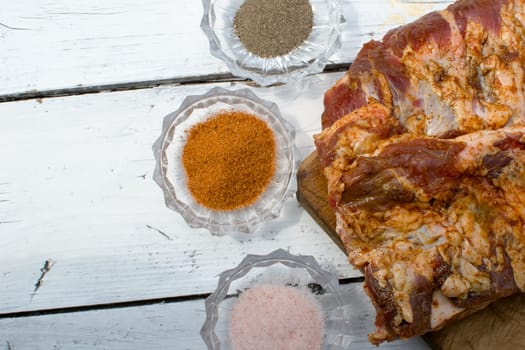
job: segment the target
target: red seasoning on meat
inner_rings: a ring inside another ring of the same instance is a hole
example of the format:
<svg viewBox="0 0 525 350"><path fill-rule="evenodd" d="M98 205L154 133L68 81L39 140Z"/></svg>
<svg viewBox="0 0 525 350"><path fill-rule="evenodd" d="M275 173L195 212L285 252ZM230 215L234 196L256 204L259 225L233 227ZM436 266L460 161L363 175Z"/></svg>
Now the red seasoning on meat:
<svg viewBox="0 0 525 350"><path fill-rule="evenodd" d="M460 0L441 12L433 12L412 23L389 31L381 42L372 41L364 45L346 75L325 94L325 109L322 119L324 129L352 111L373 101L381 103L412 133L440 136L455 135L482 129L497 129L525 115L525 91L524 76L525 44L521 33L524 23L519 21L524 12L524 1L482 0Z"/></svg>
<svg viewBox="0 0 525 350"><path fill-rule="evenodd" d="M345 76L325 94L325 110L322 117L323 131L314 140L328 183L329 198L336 211L337 231L346 248L350 262L365 273L365 289L377 309L376 331L368 336L373 344L417 335L441 328L453 319L462 317L500 298L525 290L525 115L525 37L521 34L525 27L525 0L460 0L442 11L431 13L412 23L388 32L381 42L373 41L364 46Z"/></svg>

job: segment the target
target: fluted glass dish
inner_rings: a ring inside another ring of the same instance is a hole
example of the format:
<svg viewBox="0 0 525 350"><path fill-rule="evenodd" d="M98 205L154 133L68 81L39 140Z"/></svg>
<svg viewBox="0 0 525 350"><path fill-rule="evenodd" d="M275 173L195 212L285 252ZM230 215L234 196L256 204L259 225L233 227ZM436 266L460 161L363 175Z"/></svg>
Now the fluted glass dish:
<svg viewBox="0 0 525 350"><path fill-rule="evenodd" d="M283 250L279 249L267 255L247 255L237 267L220 273L217 289L205 300L206 319L201 329L201 335L209 350L227 350L232 348L229 329L232 309L242 292L257 286L267 285L288 286L302 289L313 296L322 309L325 327L322 345L322 350L338 350L343 348L345 321L348 311L339 290L338 280L336 275L321 268L313 256L307 256L293 255Z"/></svg>
<svg viewBox="0 0 525 350"><path fill-rule="evenodd" d="M164 192L164 198L167 207L181 214L190 227L207 229L212 233L218 235L237 232L252 233L264 222L278 217L285 200L294 193L289 187L296 165L294 150L295 128L282 117L277 106L272 102L261 100L250 89L232 90L216 87L203 95L187 96L178 109L164 118L162 132L153 146L156 163L154 179ZM276 153L275 172L269 184L257 200L250 205L236 210L213 210L198 203L191 194L187 184L187 177L182 164L182 152L187 140L189 130L196 124L203 122L223 111L240 111L248 113L264 121L272 131L276 145Z"/></svg>
<svg viewBox="0 0 525 350"><path fill-rule="evenodd" d="M234 30L233 23L236 13L245 0L203 0L204 13L201 22L201 28L208 37L211 54L225 62L232 74L236 76L251 79L262 87L278 83L285 83L291 80L298 80L309 74L313 74L323 71L329 59L341 46L340 35L343 9L341 0L310 0L313 13L313 25L311 33L301 45L287 54L268 58L260 57L246 50Z"/></svg>

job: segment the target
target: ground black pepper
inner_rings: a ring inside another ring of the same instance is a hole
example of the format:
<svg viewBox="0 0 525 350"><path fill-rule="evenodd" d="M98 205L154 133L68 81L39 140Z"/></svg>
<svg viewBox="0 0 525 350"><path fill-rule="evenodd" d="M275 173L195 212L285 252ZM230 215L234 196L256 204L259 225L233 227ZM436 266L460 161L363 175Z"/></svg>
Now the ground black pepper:
<svg viewBox="0 0 525 350"><path fill-rule="evenodd" d="M235 32L248 51L260 57L272 57L284 55L301 45L308 37L312 30L313 24L313 12L309 0L246 0L237 11L233 24Z"/></svg>

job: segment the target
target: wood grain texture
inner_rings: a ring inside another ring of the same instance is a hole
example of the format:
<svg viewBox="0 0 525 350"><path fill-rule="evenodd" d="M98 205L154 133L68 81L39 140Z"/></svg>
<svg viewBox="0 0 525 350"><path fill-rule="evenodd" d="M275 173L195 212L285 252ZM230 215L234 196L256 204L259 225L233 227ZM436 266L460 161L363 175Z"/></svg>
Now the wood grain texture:
<svg viewBox="0 0 525 350"><path fill-rule="evenodd" d="M0 103L0 225L0 314L12 312L206 293L211 291L219 273L238 264L246 253L265 254L278 248L288 249L293 253L313 255L323 264L334 264L341 278L360 276L346 261L345 256L292 197L287 201L280 218L266 224L255 234L216 237L202 229L190 229L179 215L166 209L161 191L151 178L154 164L151 146L160 133L163 116L177 109L185 96L201 94L218 85L232 89L245 88L244 84L223 83L165 87L125 92L92 94L72 97ZM296 159L305 158L313 149L312 135L319 130L323 93L341 74L326 74L308 78L300 83L269 88L251 88L259 97L276 102L284 115L296 128Z"/></svg>
<svg viewBox="0 0 525 350"><path fill-rule="evenodd" d="M463 319L455 322L439 331L429 333L424 336L425 340L435 349L460 350L466 349L485 350L497 349L502 350L522 349L525 345L525 334L523 330L525 323L525 294L519 294L497 301L486 308ZM326 181L320 169L317 153L313 152L300 165L298 173L298 192L297 197L305 208L321 226L327 230L327 234L340 246L343 246L335 231L335 217L332 209L326 200L327 196Z"/></svg>
<svg viewBox="0 0 525 350"><path fill-rule="evenodd" d="M208 42L200 27L202 12L202 2L194 0L114 0L110 2L102 0L21 0L17 1L5 1L0 12L0 95L13 94L26 92L167 79L192 80L189 78L228 73L227 67L209 53ZM396 0L344 0L344 22L342 40L342 49L331 58L331 63L350 63L364 42L382 37L387 30L410 21L434 9L445 7L450 1L428 4L407 3Z"/></svg>
<svg viewBox="0 0 525 350"><path fill-rule="evenodd" d="M120 308L8 319L0 319L0 349L18 349L44 350L51 349L61 350L70 349L106 349L117 350L140 349L156 350L173 349L180 350L184 349L193 350L206 349L205 345L200 336L199 332L205 320L204 300L189 301L127 308ZM367 334L373 330L373 310L360 284L341 285L342 295L348 303L348 326L344 338L345 349L373 350L378 348L368 343ZM429 349L421 338L414 338L408 341L400 341L381 345L381 349L390 350L424 350Z"/></svg>
<svg viewBox="0 0 525 350"><path fill-rule="evenodd" d="M523 329L525 326L525 294L519 294L501 300L488 306L487 308L464 319L456 322L439 331L429 334L425 337L434 349L438 349L461 350L465 349L488 350L496 349L501 350L508 350L523 349L525 346L525 336Z"/></svg>
<svg viewBox="0 0 525 350"><path fill-rule="evenodd" d="M304 159L299 167L297 174L297 199L303 206L317 223L323 228L330 237L339 247L345 253L344 247L339 237L335 232L336 222L335 214L333 208L329 205L327 197L327 181L320 168L319 160L317 152L313 151L308 157Z"/></svg>

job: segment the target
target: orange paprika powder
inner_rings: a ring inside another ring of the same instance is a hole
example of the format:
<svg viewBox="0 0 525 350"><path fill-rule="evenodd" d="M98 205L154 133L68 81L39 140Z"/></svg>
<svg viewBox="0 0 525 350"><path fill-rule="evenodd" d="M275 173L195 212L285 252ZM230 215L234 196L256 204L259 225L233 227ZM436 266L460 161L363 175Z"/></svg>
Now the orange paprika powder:
<svg viewBox="0 0 525 350"><path fill-rule="evenodd" d="M202 205L215 210L233 210L248 206L257 200L267 187L275 172L276 145L272 131L264 121L250 114L240 111L226 111L218 114L205 121L195 125L188 131L188 138L183 150L182 161L187 177L189 190L196 201Z"/></svg>

